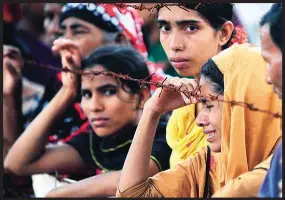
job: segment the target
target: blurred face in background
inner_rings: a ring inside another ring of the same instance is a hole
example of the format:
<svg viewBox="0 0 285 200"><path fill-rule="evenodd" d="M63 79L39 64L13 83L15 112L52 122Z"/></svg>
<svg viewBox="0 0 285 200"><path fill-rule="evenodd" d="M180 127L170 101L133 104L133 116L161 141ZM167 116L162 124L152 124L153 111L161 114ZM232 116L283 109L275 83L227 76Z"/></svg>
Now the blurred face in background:
<svg viewBox="0 0 285 200"><path fill-rule="evenodd" d="M266 76L266 82L273 85L275 93L278 94L279 98L282 99L282 53L281 51L275 43L271 39L269 26L270 25L266 24L265 25L261 27L260 35L261 39L261 44L262 56L264 59L268 64Z"/></svg>
<svg viewBox="0 0 285 200"><path fill-rule="evenodd" d="M103 31L99 28L92 24L78 18L73 17L69 17L64 20L60 26L60 30L62 37L73 40L78 45L82 55L85 57L89 55L95 49L104 44L103 35Z"/></svg>
<svg viewBox="0 0 285 200"><path fill-rule="evenodd" d="M45 39L44 37L45 43L52 48L53 42L59 35L59 21L61 12L63 5L59 3L45 3L44 10L44 24L43 24L45 31Z"/></svg>

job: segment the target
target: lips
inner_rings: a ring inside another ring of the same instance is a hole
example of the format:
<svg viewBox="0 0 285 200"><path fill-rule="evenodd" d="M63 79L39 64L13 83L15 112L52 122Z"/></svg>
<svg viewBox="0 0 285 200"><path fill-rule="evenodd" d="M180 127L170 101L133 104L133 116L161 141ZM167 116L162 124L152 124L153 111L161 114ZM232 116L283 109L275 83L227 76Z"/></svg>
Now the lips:
<svg viewBox="0 0 285 200"><path fill-rule="evenodd" d="M90 121L94 128L98 128L107 126L110 120L109 118L105 118L101 117L99 118L92 118Z"/></svg>
<svg viewBox="0 0 285 200"><path fill-rule="evenodd" d="M184 69L188 67L188 65L189 59L188 59L181 57L174 57L170 59L170 61L175 68L180 69Z"/></svg>
<svg viewBox="0 0 285 200"><path fill-rule="evenodd" d="M205 135L206 133L206 137L207 141L211 143L212 141L213 143L214 137L216 133L215 131L204 131L203 131Z"/></svg>

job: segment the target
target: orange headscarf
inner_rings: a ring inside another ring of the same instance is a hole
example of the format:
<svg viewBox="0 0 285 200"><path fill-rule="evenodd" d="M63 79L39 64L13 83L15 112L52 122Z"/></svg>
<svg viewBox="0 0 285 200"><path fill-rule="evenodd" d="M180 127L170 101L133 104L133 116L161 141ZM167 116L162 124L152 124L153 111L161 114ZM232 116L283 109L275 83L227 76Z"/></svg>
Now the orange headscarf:
<svg viewBox="0 0 285 200"><path fill-rule="evenodd" d="M228 103L224 103L223 108L221 156L222 166L221 186L225 184L230 180L235 178L239 175L252 170L256 165L265 160L272 154L274 149L281 138L280 119L274 118L270 115L264 113L252 111L241 106L232 106ZM265 82L266 62L262 59L260 48L251 46L247 44L240 45L236 44L217 55L212 59L223 74L224 78L224 101L232 101L232 100L254 104L255 107L277 113L281 108L281 102L273 91L273 87L269 85Z"/></svg>

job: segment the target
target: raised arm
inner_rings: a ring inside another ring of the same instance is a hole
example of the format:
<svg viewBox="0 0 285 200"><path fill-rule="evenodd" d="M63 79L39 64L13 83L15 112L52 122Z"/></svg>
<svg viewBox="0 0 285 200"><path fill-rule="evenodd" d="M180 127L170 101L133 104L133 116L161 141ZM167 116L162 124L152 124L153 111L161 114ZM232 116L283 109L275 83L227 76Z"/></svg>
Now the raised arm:
<svg viewBox="0 0 285 200"><path fill-rule="evenodd" d="M22 119L22 99L21 101L22 96L21 70L23 62L22 60L21 53L19 49L15 47L7 45L3 45L3 158L4 160L10 148L14 143L19 136L23 129Z"/></svg>
<svg viewBox="0 0 285 200"><path fill-rule="evenodd" d="M68 72L62 72L62 81L63 85L57 94L43 110L33 121L15 143L9 152L5 160L4 167L9 170L17 174L24 175L38 173L49 172L57 169L64 170L63 166L67 167L68 169L82 167L83 163L84 163L75 149L67 145L54 148L46 148L47 140L48 142L49 131L58 118L61 116L70 103L72 103L76 95L78 84L78 80L77 76ZM55 43L54 50L59 52L62 57L62 65L67 68L72 69L76 68L80 66L81 58L79 51L70 41L61 40ZM68 162L66 166L65 161L71 161L75 159L74 165L68 167Z"/></svg>
<svg viewBox="0 0 285 200"><path fill-rule="evenodd" d="M143 113L139 123L131 146L126 159L122 172L120 180L118 189L122 192L141 183L146 181L149 176L149 164L152 146L154 141L154 138L159 119L162 113L184 106L186 103L196 103L196 99L192 98L192 102L187 97L180 94L180 93L165 89L161 92L162 88L158 88L155 92L151 98L147 101L144 107ZM166 85L173 85L177 87L183 86L191 91L197 87L198 83L194 80L173 78L167 80Z"/></svg>

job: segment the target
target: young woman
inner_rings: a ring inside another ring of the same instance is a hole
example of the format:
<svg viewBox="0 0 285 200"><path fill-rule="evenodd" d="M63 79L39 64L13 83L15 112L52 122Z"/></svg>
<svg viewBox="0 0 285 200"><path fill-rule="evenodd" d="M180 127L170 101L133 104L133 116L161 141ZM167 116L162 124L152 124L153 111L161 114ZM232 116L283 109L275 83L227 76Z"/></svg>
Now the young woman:
<svg viewBox="0 0 285 200"><path fill-rule="evenodd" d="M119 80L112 77L87 75L81 76L81 105L84 112L88 119L90 125L88 131L76 137L64 144L59 144L46 147L49 131L53 125L68 106L74 101L78 91L79 80L77 76L69 72L62 72L62 79L63 86L52 100L36 118L19 138L11 149L5 161L5 168L15 173L24 175L31 174L47 173L57 171L67 173L78 171L86 169L90 169L99 176L92 177L91 184L95 185L90 192L90 187L80 188L80 183L73 187L80 189L75 190L71 187L58 191L57 195L78 197L88 195L86 190L94 196L114 196L120 176L120 171L124 162L142 112L142 108L145 102L149 98L150 92L149 87L142 87L137 83ZM127 74L133 78L144 79L150 75L143 57L131 47L113 46L105 46L94 51L87 59L83 61L83 69L86 71L111 71L117 73ZM149 175L153 175L162 170L169 168L168 162L170 154L170 149L166 143L165 134L165 125L161 124L160 128L157 131L155 142L149 162ZM75 70L80 66L80 56L79 49L73 41L64 39L60 39L55 42L53 50L60 53L62 58L62 66Z"/></svg>
<svg viewBox="0 0 285 200"><path fill-rule="evenodd" d="M157 124L160 116L163 112L180 107L187 103L194 103L198 101L193 96L190 100L176 92L163 89L160 97L158 97L162 89L158 89L146 103L134 139L123 168L118 189L117 196L122 197L195 197L228 196L243 197L256 196L261 183L265 176L272 154L281 138L281 132L279 128L280 121L267 114L253 111L238 105L232 107L230 103L225 103L210 100L209 95L216 97L220 100L253 103L256 107L276 113L280 108L280 102L274 94L271 87L264 82L264 76L266 65L258 48L245 45L236 45L222 52L208 61L202 68L200 81L202 100L202 108L196 119L196 124L202 127L212 152L202 147L196 154L172 169L159 173L152 178L148 178L148 162ZM188 83L188 90L197 88L198 84ZM178 87L182 86L176 81L171 81L167 83Z"/></svg>
<svg viewBox="0 0 285 200"><path fill-rule="evenodd" d="M183 8L172 6L169 11L165 6L158 11L158 24L160 28L160 41L170 62L177 72L182 76L193 76L199 80L199 73L202 66L207 60L229 46L234 35L234 26L232 22L233 12L233 5L229 3L186 3ZM196 125L195 120L197 114L201 108L201 104L194 104L173 111L172 115L168 123L167 130L167 142L172 149L172 153L170 163L172 169L177 163L186 159L195 154L198 148L202 146L206 146L206 138L202 131L202 128ZM180 81L181 79L176 79Z"/></svg>

